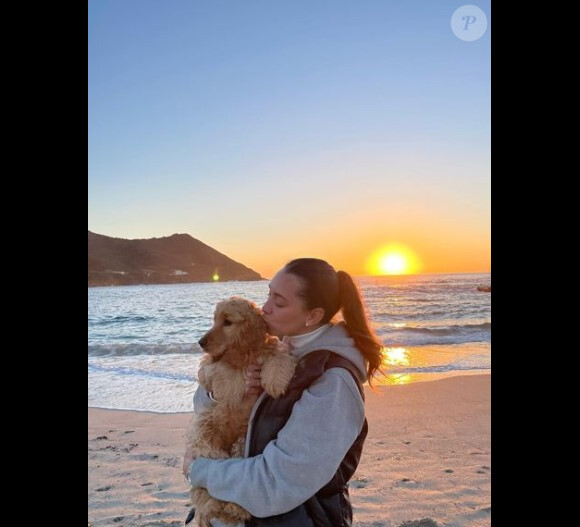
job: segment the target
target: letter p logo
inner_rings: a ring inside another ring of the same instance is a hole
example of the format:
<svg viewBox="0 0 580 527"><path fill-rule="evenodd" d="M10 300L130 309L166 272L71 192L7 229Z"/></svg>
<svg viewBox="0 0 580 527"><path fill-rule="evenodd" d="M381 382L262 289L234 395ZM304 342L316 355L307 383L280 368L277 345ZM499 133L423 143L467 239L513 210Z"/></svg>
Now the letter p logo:
<svg viewBox="0 0 580 527"><path fill-rule="evenodd" d="M464 5L457 9L453 14L451 20L451 27L454 34L460 39L466 41L475 41L483 36L487 29L487 18L485 14L479 7L472 5Z"/></svg>
<svg viewBox="0 0 580 527"><path fill-rule="evenodd" d="M475 16L464 16L463 15L462 20L466 20L464 30L468 30L468 26L471 24L475 23L477 19Z"/></svg>

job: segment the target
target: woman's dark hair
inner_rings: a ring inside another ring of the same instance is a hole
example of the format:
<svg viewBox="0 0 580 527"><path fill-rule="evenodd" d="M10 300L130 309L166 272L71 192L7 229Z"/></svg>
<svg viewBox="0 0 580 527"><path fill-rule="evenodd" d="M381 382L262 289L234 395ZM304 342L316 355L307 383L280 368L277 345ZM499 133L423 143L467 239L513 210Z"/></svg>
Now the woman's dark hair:
<svg viewBox="0 0 580 527"><path fill-rule="evenodd" d="M291 261L285 265L284 271L296 275L301 281L302 286L297 294L304 300L307 309L321 308L325 311L321 323L328 323L341 310L346 327L350 335L354 340L357 348L361 351L368 363L367 371L369 384L376 371L380 371L382 356L382 345L369 325L358 289L351 276L343 271L336 271L330 264L323 260L312 258L299 258Z"/></svg>

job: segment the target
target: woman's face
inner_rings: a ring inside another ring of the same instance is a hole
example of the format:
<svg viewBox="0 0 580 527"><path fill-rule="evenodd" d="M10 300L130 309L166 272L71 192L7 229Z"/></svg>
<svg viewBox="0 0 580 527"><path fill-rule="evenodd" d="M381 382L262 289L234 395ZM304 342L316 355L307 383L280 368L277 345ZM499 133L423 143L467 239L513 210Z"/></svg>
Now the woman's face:
<svg viewBox="0 0 580 527"><path fill-rule="evenodd" d="M309 320L309 312L306 308L302 299L297 295L300 287L300 280L296 275L280 270L273 278L270 283L268 299L262 308L265 320L268 325L270 334L280 337L287 336L294 336L310 332L315 328L305 325Z"/></svg>

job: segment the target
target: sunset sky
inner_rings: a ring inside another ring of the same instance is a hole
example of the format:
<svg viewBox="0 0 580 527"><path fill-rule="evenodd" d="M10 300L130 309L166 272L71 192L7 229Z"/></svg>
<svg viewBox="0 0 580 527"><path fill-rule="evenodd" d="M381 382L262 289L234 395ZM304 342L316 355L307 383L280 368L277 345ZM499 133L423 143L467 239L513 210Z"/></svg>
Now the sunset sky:
<svg viewBox="0 0 580 527"><path fill-rule="evenodd" d="M302 256L317 256L355 275L369 274L369 260L389 246L403 247L417 261L416 273L490 271L490 58L491 10L489 1L475 3L487 14L488 30L476 41L460 40L451 29L451 16L463 3L434 0L242 0L126 0L120 1L88 0L88 230L120 238L152 238L185 232L269 278L285 261Z"/></svg>

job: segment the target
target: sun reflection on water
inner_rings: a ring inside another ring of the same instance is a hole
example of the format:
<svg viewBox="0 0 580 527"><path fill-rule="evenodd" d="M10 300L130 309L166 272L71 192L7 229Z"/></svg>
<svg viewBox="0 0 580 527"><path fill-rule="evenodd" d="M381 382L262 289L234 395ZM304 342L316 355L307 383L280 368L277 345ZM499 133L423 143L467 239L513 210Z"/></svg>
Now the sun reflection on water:
<svg viewBox="0 0 580 527"><path fill-rule="evenodd" d="M409 384L411 381L411 374L389 374L385 380L384 384L393 385L400 385Z"/></svg>
<svg viewBox="0 0 580 527"><path fill-rule="evenodd" d="M380 385L398 385L411 383L411 374L401 373L392 373L390 371L393 367L410 366L409 351L406 347L382 347L382 354L383 355L382 364L386 375L378 379Z"/></svg>
<svg viewBox="0 0 580 527"><path fill-rule="evenodd" d="M384 347L382 352L383 356L382 364L386 366L392 366L397 365L408 366L410 363L408 355L408 350L404 347Z"/></svg>

